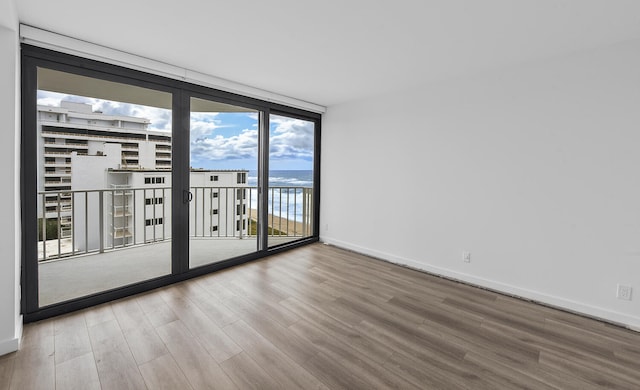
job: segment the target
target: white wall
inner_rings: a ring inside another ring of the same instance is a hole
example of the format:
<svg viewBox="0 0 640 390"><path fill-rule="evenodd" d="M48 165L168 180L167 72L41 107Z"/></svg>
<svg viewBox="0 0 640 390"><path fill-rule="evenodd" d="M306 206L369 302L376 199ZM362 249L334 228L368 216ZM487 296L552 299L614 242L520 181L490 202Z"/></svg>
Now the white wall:
<svg viewBox="0 0 640 390"><path fill-rule="evenodd" d="M503 71L329 107L323 121L322 155L321 240L340 246L451 277L640 328L640 71L640 41L636 41L512 68ZM615 299L618 282L635 288L632 302ZM464 264L460 252L471 251L472 261Z"/></svg>
<svg viewBox="0 0 640 390"><path fill-rule="evenodd" d="M3 222L0 227L0 355L17 350L22 328L22 319L20 315L20 218L19 183L19 147L20 133L19 120L20 116L19 91L19 52L17 28L18 24L13 0L0 0L0 54L0 114L0 127L4 141L0 145L0 178L5 185L4 191L0 191L0 218Z"/></svg>

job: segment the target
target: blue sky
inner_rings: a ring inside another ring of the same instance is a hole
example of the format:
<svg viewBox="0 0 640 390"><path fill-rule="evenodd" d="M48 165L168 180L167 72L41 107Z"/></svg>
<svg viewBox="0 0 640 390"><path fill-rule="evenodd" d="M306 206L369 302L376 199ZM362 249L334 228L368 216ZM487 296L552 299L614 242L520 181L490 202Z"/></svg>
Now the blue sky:
<svg viewBox="0 0 640 390"><path fill-rule="evenodd" d="M191 113L191 166L195 168L216 169L257 169L258 121L258 113L237 112L239 113ZM314 131L312 122L272 115L270 119L270 170L312 170ZM91 104L94 111L101 111L105 114L141 117L151 120L149 130L171 131L171 111L166 109L116 102L100 99L68 95L45 91L38 91L38 104L42 105L59 106L61 100L66 100Z"/></svg>

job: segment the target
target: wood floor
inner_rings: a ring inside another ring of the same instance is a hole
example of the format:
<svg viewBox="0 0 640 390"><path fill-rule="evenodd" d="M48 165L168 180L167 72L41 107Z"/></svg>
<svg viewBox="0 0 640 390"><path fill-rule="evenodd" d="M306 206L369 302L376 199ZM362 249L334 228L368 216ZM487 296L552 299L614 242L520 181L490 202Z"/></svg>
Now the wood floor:
<svg viewBox="0 0 640 390"><path fill-rule="evenodd" d="M320 244L315 244L242 266L127 299L25 326L21 351L0 358L0 389L275 389L545 389L640 388L640 334L610 325L460 284Z"/></svg>

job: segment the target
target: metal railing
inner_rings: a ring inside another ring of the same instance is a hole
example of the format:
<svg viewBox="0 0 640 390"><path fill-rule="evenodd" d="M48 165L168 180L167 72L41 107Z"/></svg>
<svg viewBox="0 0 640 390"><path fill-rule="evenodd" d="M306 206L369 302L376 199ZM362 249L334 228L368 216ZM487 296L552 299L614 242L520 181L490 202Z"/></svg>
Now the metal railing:
<svg viewBox="0 0 640 390"><path fill-rule="evenodd" d="M126 247L157 243L171 239L171 187L133 188L127 185L112 185L110 189L91 190L38 191L38 261L95 253L100 253ZM237 186L233 187L190 187L189 236L193 238L255 238L258 232L257 187ZM308 187L268 187L268 235L280 237L304 237L312 234L312 212L313 208L312 189Z"/></svg>

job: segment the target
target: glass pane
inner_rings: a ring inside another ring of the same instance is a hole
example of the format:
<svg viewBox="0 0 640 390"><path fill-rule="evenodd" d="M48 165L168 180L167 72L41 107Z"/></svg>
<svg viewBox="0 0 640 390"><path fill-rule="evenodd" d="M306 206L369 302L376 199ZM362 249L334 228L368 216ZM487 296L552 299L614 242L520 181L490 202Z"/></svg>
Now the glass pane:
<svg viewBox="0 0 640 390"><path fill-rule="evenodd" d="M189 216L190 255L189 260L191 268L224 260L257 251L257 196L258 112L241 107L191 97L190 142L190 186L191 198Z"/></svg>
<svg viewBox="0 0 640 390"><path fill-rule="evenodd" d="M269 144L268 222L268 247L296 240L313 235L313 181L314 133L315 129L314 122L275 115L270 115Z"/></svg>
<svg viewBox="0 0 640 390"><path fill-rule="evenodd" d="M171 145L172 94L48 69L38 68L37 113L38 152L36 157L37 175L39 305L44 306L139 282L171 273Z"/></svg>

